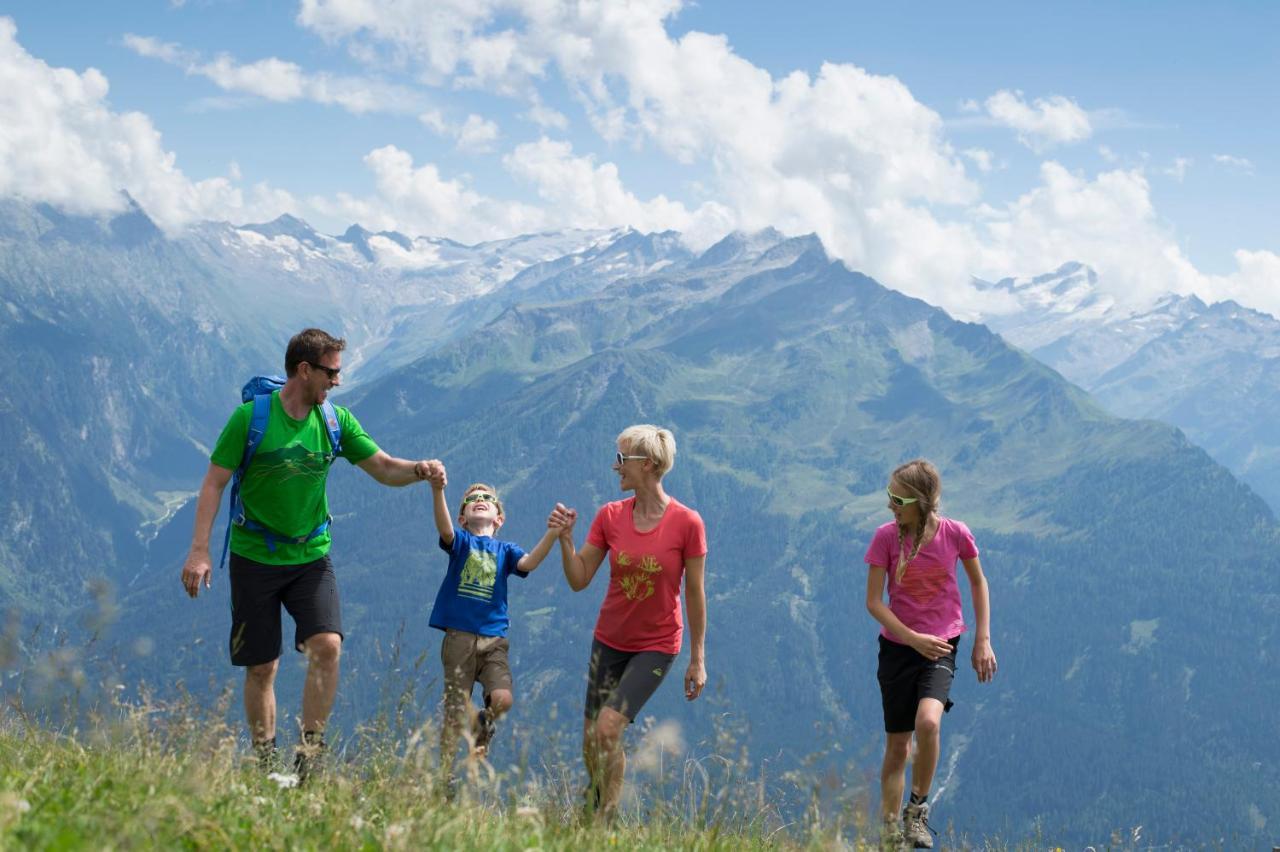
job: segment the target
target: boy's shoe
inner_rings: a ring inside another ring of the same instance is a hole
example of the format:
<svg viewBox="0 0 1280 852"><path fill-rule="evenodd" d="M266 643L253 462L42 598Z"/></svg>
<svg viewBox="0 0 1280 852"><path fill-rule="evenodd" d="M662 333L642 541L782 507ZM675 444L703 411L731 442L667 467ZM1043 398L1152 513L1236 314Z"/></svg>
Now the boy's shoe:
<svg viewBox="0 0 1280 852"><path fill-rule="evenodd" d="M299 786L304 785L324 773L326 766L327 746L322 736L304 737L304 741L299 744L295 753L294 772L298 779Z"/></svg>
<svg viewBox="0 0 1280 852"><path fill-rule="evenodd" d="M933 849L933 840L931 834L937 834L928 824L929 806L926 802L919 804L908 804L903 811L904 840L915 848Z"/></svg>
<svg viewBox="0 0 1280 852"><path fill-rule="evenodd" d="M882 823L880 831L880 842L879 849L883 852L901 852L906 846L902 823L895 820Z"/></svg>
<svg viewBox="0 0 1280 852"><path fill-rule="evenodd" d="M487 708L481 710L477 713L473 731L474 740L473 753L477 756L486 756L489 745L496 731L496 724Z"/></svg>

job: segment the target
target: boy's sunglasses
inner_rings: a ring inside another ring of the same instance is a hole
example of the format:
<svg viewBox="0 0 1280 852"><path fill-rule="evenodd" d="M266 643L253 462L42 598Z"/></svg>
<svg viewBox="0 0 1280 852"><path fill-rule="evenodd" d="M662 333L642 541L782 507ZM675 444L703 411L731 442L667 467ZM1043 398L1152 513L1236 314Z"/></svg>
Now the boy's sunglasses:
<svg viewBox="0 0 1280 852"><path fill-rule="evenodd" d="M620 451L616 453L616 463L621 466L625 460L636 459L634 460L646 459L649 457L641 455L625 455Z"/></svg>
<svg viewBox="0 0 1280 852"><path fill-rule="evenodd" d="M918 498L910 497L901 497L895 494L887 487L886 492L890 501L895 505L901 507L910 504L918 502Z"/></svg>
<svg viewBox="0 0 1280 852"><path fill-rule="evenodd" d="M482 501L496 505L498 501L496 496L483 491L476 491L466 496L463 501L464 505Z"/></svg>

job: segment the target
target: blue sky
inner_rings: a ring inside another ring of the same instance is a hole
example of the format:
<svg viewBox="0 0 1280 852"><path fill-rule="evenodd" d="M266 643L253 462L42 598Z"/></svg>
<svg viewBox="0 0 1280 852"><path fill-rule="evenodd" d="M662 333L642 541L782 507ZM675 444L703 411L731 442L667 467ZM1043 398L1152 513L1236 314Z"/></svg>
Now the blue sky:
<svg viewBox="0 0 1280 852"><path fill-rule="evenodd" d="M574 226L681 230L695 246L733 229L775 225L789 232L816 231L835 255L893 285L966 313L968 276L1034 275L1073 259L1092 264L1118 295L1189 291L1280 311L1280 111L1278 107L1280 4L1192 3L944 4L701 2L650 0L596 7L568 2L313 0L285 4L208 0L87 4L43 0L4 4L14 29L4 52L14 96L0 119L0 193L82 205L111 204L109 188L126 188L170 231L204 217L248 222L292 211L331 233L355 222L472 242L528 230ZM81 82L68 93L58 81L69 74Z"/></svg>

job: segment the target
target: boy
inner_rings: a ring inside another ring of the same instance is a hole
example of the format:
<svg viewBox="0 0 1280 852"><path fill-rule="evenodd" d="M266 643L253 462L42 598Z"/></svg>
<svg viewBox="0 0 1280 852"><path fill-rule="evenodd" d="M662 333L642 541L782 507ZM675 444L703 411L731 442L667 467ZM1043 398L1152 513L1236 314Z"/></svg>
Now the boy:
<svg viewBox="0 0 1280 852"><path fill-rule="evenodd" d="M494 538L506 518L494 488L479 482L465 489L455 527L444 495L448 475L442 462L430 461L426 475L433 489L434 517L439 534L439 546L450 554L447 573L441 585L430 618L430 625L446 632L441 647L445 686L444 719L441 741L441 767L445 778L450 776L457 744L469 715L474 755L485 756L497 722L512 706L512 679L508 659L507 577L512 573L524 578L545 559L560 531L549 528L532 551L527 553L515 544ZM482 685L485 707L476 714L471 713L471 691L477 681Z"/></svg>

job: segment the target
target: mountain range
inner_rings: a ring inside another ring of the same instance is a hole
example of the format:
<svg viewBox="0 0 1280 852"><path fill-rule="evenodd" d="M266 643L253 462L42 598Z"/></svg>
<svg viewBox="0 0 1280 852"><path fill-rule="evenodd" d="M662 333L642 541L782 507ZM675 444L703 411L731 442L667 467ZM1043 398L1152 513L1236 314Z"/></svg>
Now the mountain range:
<svg viewBox="0 0 1280 852"><path fill-rule="evenodd" d="M1176 426L1249 485L1275 510L1280 510L1280 433L1273 426L1280 414L1280 320L1230 301L1208 304L1193 296L1168 295L1142 307L1120 305L1100 291L1096 274L1086 266L1072 262L1049 274L1027 279L1009 278L993 283L976 281L978 288L1007 295L1018 308L1012 312L984 317L984 323L1091 393L1108 410L1123 417L1156 419Z"/></svg>
<svg viewBox="0 0 1280 852"><path fill-rule="evenodd" d="M708 697L688 705L668 683L645 712L681 723L692 759L724 751L718 732L732 724L758 773L836 773L848 790L874 789L882 743L873 622L866 613L864 551L873 528L889 519L882 488L896 463L924 454L944 473L944 511L973 528L992 589L997 681L981 687L967 669L957 678L934 798L936 815L973 837L1041 835L1058 844L1100 843L1139 824L1150 843L1260 846L1280 824L1280 750L1272 704L1280 684L1274 649L1280 622L1280 529L1268 504L1175 427L1117 417L1077 385L984 326L962 322L830 260L817 238L732 234L705 252L691 252L676 235L621 231L548 234L477 246L353 230L325 238L295 219L249 227L209 224L173 241L132 220L85 220L14 202L0 208L0 333L8 347L0 479L8 495L0 557L0 595L32 621L70 622L82 614L84 584L107 579L119 614L101 641L116 643L120 676L214 692L229 681L225 576L193 603L176 582L207 451L251 372L275 371L288 334L314 322L352 340L353 381L338 398L393 455L445 459L454 496L469 481L493 482L509 514L502 536L530 545L557 499L580 509L580 539L595 508L620 496L610 465L617 431L637 421L673 427L680 447L667 490L702 513L708 527ZM426 488L384 489L341 464L329 481L347 637L337 725L351 728L373 717L401 683L421 715L432 712L438 637L424 622L446 562L435 541ZM515 762L557 747L571 756L590 634L604 585L573 595L561 581L556 556L513 590L511 643L518 704L493 760ZM282 671L282 715L287 717L299 675L294 654Z"/></svg>

